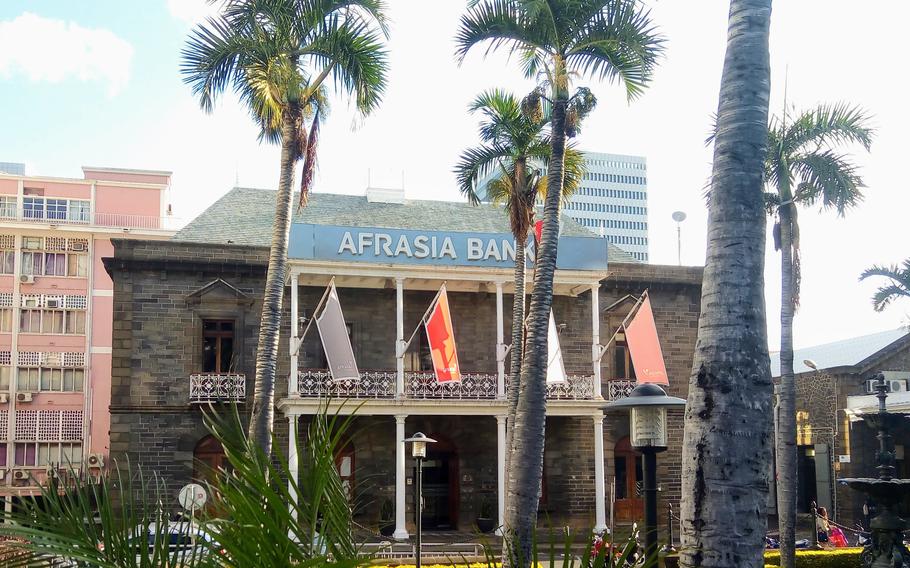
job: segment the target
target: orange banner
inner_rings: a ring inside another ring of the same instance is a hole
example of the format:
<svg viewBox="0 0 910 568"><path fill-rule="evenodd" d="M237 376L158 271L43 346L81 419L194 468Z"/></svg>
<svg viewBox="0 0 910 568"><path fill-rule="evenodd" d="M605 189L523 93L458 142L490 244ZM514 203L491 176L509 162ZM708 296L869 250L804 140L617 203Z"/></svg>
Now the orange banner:
<svg viewBox="0 0 910 568"><path fill-rule="evenodd" d="M445 287L443 286L438 297L437 301L425 323L425 329L432 357L437 383L457 382L461 381L451 317Z"/></svg>
<svg viewBox="0 0 910 568"><path fill-rule="evenodd" d="M663 358L649 297L646 296L640 308L629 324L625 326L625 335L638 383L653 383L669 385L668 378Z"/></svg>

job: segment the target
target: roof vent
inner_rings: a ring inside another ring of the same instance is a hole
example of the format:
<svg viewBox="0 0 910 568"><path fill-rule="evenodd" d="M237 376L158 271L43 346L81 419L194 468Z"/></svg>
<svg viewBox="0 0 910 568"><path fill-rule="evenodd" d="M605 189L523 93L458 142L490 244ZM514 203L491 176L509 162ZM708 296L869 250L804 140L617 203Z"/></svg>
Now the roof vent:
<svg viewBox="0 0 910 568"><path fill-rule="evenodd" d="M381 176L380 184L387 186L383 187L374 186L373 182L374 172L368 169L368 179L366 193L367 200L371 203L379 203L404 204L405 200L404 189L404 175L402 171L401 176L401 187L391 187L392 184L386 182L390 176Z"/></svg>

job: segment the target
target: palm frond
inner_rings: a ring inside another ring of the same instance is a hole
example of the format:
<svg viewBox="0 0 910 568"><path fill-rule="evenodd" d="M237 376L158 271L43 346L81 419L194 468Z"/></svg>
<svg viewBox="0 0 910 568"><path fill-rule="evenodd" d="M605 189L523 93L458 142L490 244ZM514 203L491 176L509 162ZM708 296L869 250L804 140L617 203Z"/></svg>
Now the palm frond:
<svg viewBox="0 0 910 568"><path fill-rule="evenodd" d="M497 168L502 166L510 170L512 155L508 148L500 146L483 145L464 150L455 168L456 179L460 190L474 206L480 203L480 198L477 192L479 183ZM509 162L509 165L504 165L504 162Z"/></svg>
<svg viewBox="0 0 910 568"><path fill-rule="evenodd" d="M663 54L665 40L658 32L650 17L650 13L635 2L627 0L608 0L599 2L604 7L593 12L588 20L576 31L572 44L566 53L567 64L581 73L606 82L616 81L625 88L628 101L641 95L650 82L659 57Z"/></svg>
<svg viewBox="0 0 910 568"><path fill-rule="evenodd" d="M793 198L800 203L811 205L819 202L823 208L834 208L842 217L846 210L858 204L863 198L862 189L865 185L857 172L857 168L846 157L831 150L827 150L796 157L791 163L792 170L799 181Z"/></svg>
<svg viewBox="0 0 910 568"><path fill-rule="evenodd" d="M456 38L456 58L460 64L473 47L482 43L489 42L486 54L503 47L511 52L536 49L544 47L531 33L528 19L514 0L483 0L469 7L466 13L462 16Z"/></svg>
<svg viewBox="0 0 910 568"><path fill-rule="evenodd" d="M883 277L891 280L891 284L880 287L872 297L874 311L881 312L896 299L902 297L910 297L910 258L904 260L902 266L894 265L889 266L875 265L864 270L858 279L862 281L872 277Z"/></svg>
<svg viewBox="0 0 910 568"><path fill-rule="evenodd" d="M845 103L819 105L814 109L803 112L781 134L786 153L807 153L819 148L854 143L862 145L868 152L874 136L874 130L869 124L870 119L865 110L858 106L852 106ZM780 125L777 130L783 130L784 126Z"/></svg>
<svg viewBox="0 0 910 568"><path fill-rule="evenodd" d="M249 42L232 28L224 17L212 17L192 31L181 53L182 60L180 69L184 82L191 86L193 94L198 97L201 107L207 112L212 112L217 97L224 92L227 86L238 79L239 71L237 67L238 62L250 46Z"/></svg>

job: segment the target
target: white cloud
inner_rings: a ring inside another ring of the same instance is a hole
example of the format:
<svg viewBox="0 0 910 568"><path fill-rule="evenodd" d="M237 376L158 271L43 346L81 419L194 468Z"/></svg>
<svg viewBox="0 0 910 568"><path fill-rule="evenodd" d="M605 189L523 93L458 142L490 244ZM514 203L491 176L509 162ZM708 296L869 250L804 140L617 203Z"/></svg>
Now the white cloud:
<svg viewBox="0 0 910 568"><path fill-rule="evenodd" d="M30 81L56 83L72 78L84 81L99 81L107 84L108 96L115 96L128 82L133 51L132 45L109 30L84 28L73 22L46 18L26 12L12 20L0 21L0 76L10 76L16 74L25 75Z"/></svg>
<svg viewBox="0 0 910 568"><path fill-rule="evenodd" d="M202 21L211 16L213 16L220 10L222 2L220 1L213 2L210 0L167 0L167 8L171 16L192 25Z"/></svg>

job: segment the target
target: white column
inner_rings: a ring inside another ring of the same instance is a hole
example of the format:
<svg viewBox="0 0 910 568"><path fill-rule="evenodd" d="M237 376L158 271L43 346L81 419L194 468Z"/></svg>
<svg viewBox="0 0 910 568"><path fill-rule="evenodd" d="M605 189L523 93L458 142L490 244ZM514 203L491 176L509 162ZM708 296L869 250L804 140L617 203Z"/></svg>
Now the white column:
<svg viewBox="0 0 910 568"><path fill-rule="evenodd" d="M601 533L607 530L605 510L605 479L604 466L603 415L598 415L593 417L594 429L594 443L595 447L594 451L595 467L595 523L594 532Z"/></svg>
<svg viewBox="0 0 910 568"><path fill-rule="evenodd" d="M299 483L299 466L297 436L298 416L294 414L288 414L289 434L288 465L290 478ZM290 482L288 487L292 502L296 505L297 502L297 493L294 487ZM292 510L292 515L296 520L296 506Z"/></svg>
<svg viewBox="0 0 910 568"><path fill-rule="evenodd" d="M602 399L601 368L601 349L599 331L600 333L599 298L599 283L591 285L592 329L592 356L594 376L594 381L593 390L595 399Z"/></svg>
<svg viewBox="0 0 910 568"><path fill-rule="evenodd" d="M403 441L406 437L405 432L405 425L406 415L395 415L396 425L396 435L395 439L396 455L396 481L395 492L396 498L395 521L395 530L392 537L397 540L407 540L409 536L406 526L406 496L405 445Z"/></svg>
<svg viewBox="0 0 910 568"><path fill-rule="evenodd" d="M498 527L496 531L496 535L502 535L502 528L505 523L505 477L506 425L507 417L504 415L496 415L497 424L498 460L497 459L498 471Z"/></svg>
<svg viewBox="0 0 910 568"><path fill-rule="evenodd" d="M299 396L298 383L298 366L299 358L297 346L299 329L298 302L298 288L299 276L297 272L292 272L290 280L290 286L291 290L290 297L290 367L288 392L289 396Z"/></svg>
<svg viewBox="0 0 910 568"><path fill-rule="evenodd" d="M497 341L496 348L497 370L497 395L500 399L505 397L505 359L506 347L504 343L504 326L503 303L503 282L496 282L496 309Z"/></svg>
<svg viewBox="0 0 910 568"><path fill-rule="evenodd" d="M396 397L402 397L404 394L405 377L404 372L404 349L403 288L404 279L399 277L395 279L396 285L396 368L397 372L396 387ZM398 440L405 439L402 435Z"/></svg>

